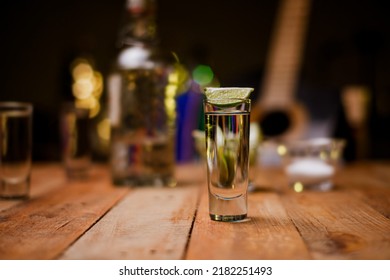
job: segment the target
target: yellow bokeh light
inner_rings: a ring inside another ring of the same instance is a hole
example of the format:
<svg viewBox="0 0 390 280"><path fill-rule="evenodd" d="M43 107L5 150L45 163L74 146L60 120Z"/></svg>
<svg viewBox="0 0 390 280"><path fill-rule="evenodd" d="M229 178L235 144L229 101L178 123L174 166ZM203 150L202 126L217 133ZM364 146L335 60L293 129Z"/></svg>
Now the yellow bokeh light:
<svg viewBox="0 0 390 280"><path fill-rule="evenodd" d="M174 111L176 107L176 101L173 99L165 99L165 105L167 109L168 112Z"/></svg>
<svg viewBox="0 0 390 280"><path fill-rule="evenodd" d="M90 118L92 118L96 116L99 113L100 109L100 104L93 96L90 97L86 99L82 99L76 100L76 106L82 108L86 108L90 110Z"/></svg>
<svg viewBox="0 0 390 280"><path fill-rule="evenodd" d="M319 156L321 156L319 157L323 160L327 160L328 159L328 155L326 151L321 151Z"/></svg>
<svg viewBox="0 0 390 280"><path fill-rule="evenodd" d="M95 71L93 76L94 86L93 95L98 98L102 95L103 89L103 78L101 74L99 72Z"/></svg>
<svg viewBox="0 0 390 280"><path fill-rule="evenodd" d="M169 85L173 85L176 87L175 90L175 94L176 96L181 94L187 91L189 87L190 75L188 71L183 65L179 63L178 58L176 54L174 54L174 58L175 57L177 62L173 65L173 70L168 76L168 83Z"/></svg>
<svg viewBox="0 0 390 280"><path fill-rule="evenodd" d="M304 187L302 183L300 182L295 182L293 186L294 191L299 193L303 191Z"/></svg>
<svg viewBox="0 0 390 280"><path fill-rule="evenodd" d="M98 135L101 139L105 141L109 141L110 139L110 122L108 118L106 118L104 119L98 123L97 127L97 131Z"/></svg>
<svg viewBox="0 0 390 280"><path fill-rule="evenodd" d="M166 97L169 98L174 98L177 92L177 86L175 85L167 85L166 87L165 94L166 92Z"/></svg>
<svg viewBox="0 0 390 280"><path fill-rule="evenodd" d="M83 79L91 79L91 78L93 75L93 71L92 66L83 60L80 60L78 63L76 60L75 65L72 70L72 75L74 80Z"/></svg>
<svg viewBox="0 0 390 280"><path fill-rule="evenodd" d="M92 94L94 87L92 81L89 79L79 79L75 81L72 87L73 93L74 96L78 99L85 99L89 98Z"/></svg>
<svg viewBox="0 0 390 280"><path fill-rule="evenodd" d="M277 153L281 156L285 155L287 153L287 149L286 146L282 145L279 145L277 148Z"/></svg>
<svg viewBox="0 0 390 280"><path fill-rule="evenodd" d="M340 156L340 155L339 151L333 150L330 155L331 159L335 160L339 158Z"/></svg>
<svg viewBox="0 0 390 280"><path fill-rule="evenodd" d="M77 58L71 65L71 71L73 79L73 83L72 88L73 95L76 99L76 106L83 108L86 108L90 110L90 119L98 115L101 109L100 99L102 95L104 86L103 83L103 78L101 73L94 70L93 66L85 59L81 58Z"/></svg>
<svg viewBox="0 0 390 280"><path fill-rule="evenodd" d="M175 71L175 72L170 73L168 77L169 84L170 83L178 83L179 81L179 76L178 72Z"/></svg>

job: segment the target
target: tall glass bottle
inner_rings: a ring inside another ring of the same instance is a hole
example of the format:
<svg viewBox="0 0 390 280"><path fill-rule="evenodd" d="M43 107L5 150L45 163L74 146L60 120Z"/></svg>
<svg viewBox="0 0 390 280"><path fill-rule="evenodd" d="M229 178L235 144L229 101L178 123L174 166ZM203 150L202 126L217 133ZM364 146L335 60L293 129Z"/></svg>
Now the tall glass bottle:
<svg viewBox="0 0 390 280"><path fill-rule="evenodd" d="M108 77L109 110L111 126L111 137L110 164L113 183L117 185L146 186L175 186L174 172L175 158L175 92L169 89L169 73L172 69L159 58L156 43L155 0L127 0L126 5L127 21L120 33L120 49L117 57L115 71Z"/></svg>

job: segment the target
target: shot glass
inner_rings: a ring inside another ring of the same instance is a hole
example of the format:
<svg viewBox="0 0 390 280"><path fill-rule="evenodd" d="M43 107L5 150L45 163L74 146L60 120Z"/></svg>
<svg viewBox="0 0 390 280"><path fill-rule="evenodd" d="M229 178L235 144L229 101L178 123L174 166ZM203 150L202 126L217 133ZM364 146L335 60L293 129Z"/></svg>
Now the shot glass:
<svg viewBox="0 0 390 280"><path fill-rule="evenodd" d="M91 147L89 109L76 107L73 103L67 103L63 105L60 116L61 122L61 126L62 158L66 174L69 179L83 179L88 177L91 161Z"/></svg>
<svg viewBox="0 0 390 280"><path fill-rule="evenodd" d="M278 149L281 153L285 173L288 179L289 186L296 192L301 192L305 190L322 191L329 191L334 187L333 178L341 162L343 150L345 146L345 141L341 139L325 138L313 138L313 139L298 141L280 146Z"/></svg>
<svg viewBox="0 0 390 280"><path fill-rule="evenodd" d="M250 125L249 120L251 103L249 99L224 99L222 100L204 100L206 147L207 172L209 203L209 212L211 220L228 222L242 220L247 217L247 201L249 166L249 129Z"/></svg>
<svg viewBox="0 0 390 280"><path fill-rule="evenodd" d="M29 197L31 169L32 139L32 114L33 108L32 104L15 102L1 102L0 105L0 198L25 198Z"/></svg>

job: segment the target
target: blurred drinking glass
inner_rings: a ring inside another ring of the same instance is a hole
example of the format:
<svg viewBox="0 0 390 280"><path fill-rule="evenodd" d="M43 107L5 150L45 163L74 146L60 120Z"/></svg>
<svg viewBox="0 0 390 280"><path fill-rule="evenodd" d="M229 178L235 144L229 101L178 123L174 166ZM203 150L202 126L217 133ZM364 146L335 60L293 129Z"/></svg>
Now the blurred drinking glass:
<svg viewBox="0 0 390 280"><path fill-rule="evenodd" d="M91 149L89 109L85 108L80 108L71 103L67 103L62 107L61 114L61 127L62 157L68 179L80 179L87 178L91 162Z"/></svg>
<svg viewBox="0 0 390 280"><path fill-rule="evenodd" d="M25 198L29 196L31 169L32 137L32 115L33 107L30 103L8 102L1 102L0 105L0 197L5 198Z"/></svg>

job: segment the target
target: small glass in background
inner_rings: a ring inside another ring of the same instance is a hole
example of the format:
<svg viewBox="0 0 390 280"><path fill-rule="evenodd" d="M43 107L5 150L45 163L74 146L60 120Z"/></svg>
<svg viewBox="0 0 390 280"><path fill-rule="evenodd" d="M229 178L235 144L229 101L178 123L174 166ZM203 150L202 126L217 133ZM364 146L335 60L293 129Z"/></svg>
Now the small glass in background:
<svg viewBox="0 0 390 280"><path fill-rule="evenodd" d="M61 141L62 145L62 157L66 173L69 179L84 179L88 177L91 163L91 143L89 109L76 107L74 103L67 103L63 105L60 116Z"/></svg>
<svg viewBox="0 0 390 280"><path fill-rule="evenodd" d="M31 167L32 141L32 114L33 108L32 104L16 102L1 102L0 105L0 198L28 198L30 187Z"/></svg>
<svg viewBox="0 0 390 280"><path fill-rule="evenodd" d="M345 141L341 139L325 138L312 138L314 139L303 140L281 145L277 148L282 157L284 170L291 188L296 192L301 192L305 190L328 191L334 187L333 178L340 164L342 158L343 150L345 146Z"/></svg>

